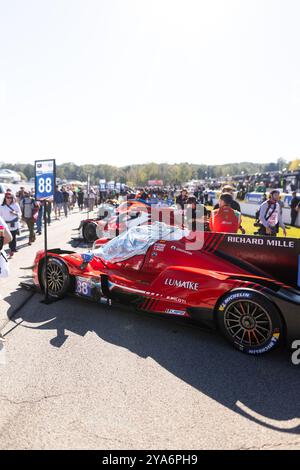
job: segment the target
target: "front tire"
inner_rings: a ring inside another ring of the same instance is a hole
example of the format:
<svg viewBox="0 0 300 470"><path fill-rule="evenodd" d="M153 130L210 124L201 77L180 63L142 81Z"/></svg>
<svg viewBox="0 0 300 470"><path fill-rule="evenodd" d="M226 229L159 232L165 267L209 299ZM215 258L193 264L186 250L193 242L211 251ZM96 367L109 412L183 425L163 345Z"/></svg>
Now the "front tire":
<svg viewBox="0 0 300 470"><path fill-rule="evenodd" d="M217 322L220 329L227 340L236 348L245 353L253 355L259 355L272 350L278 345L283 333L283 323L280 315L277 309L267 298L260 294L249 290L230 291L222 299L217 309Z"/></svg>
<svg viewBox="0 0 300 470"><path fill-rule="evenodd" d="M61 298L65 297L70 287L71 280L69 272L67 267L64 262L57 258L49 257L47 265L48 291L49 295L56 298ZM42 269L42 274L41 279L42 283L42 287L45 288L46 272L46 266L44 262Z"/></svg>

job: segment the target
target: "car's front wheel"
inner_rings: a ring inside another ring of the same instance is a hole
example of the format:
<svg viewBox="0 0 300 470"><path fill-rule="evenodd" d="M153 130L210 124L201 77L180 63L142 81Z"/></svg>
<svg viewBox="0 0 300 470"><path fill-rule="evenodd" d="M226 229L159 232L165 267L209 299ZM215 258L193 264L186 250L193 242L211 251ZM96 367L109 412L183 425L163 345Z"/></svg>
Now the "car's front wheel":
<svg viewBox="0 0 300 470"><path fill-rule="evenodd" d="M280 315L277 309L267 298L260 294L249 290L239 290L237 291L232 291L223 297L217 308L217 319L218 325L223 334L231 343L235 347L241 351L249 354L258 355L272 350L278 345L283 333L283 323Z"/></svg>
<svg viewBox="0 0 300 470"><path fill-rule="evenodd" d="M65 296L70 287L71 278L67 267L64 262L57 258L49 257L47 263L47 272L48 288L48 292L51 297L62 298ZM46 280L46 266L44 262L42 269L42 273L41 277L42 287L45 288Z"/></svg>

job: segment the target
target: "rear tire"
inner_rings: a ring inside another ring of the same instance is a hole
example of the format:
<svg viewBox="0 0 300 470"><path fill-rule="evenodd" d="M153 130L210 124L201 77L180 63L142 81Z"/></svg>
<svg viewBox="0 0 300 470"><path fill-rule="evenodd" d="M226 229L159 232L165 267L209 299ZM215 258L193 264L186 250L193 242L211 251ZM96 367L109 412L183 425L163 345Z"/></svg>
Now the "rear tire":
<svg viewBox="0 0 300 470"><path fill-rule="evenodd" d="M84 225L83 230L83 234L84 240L88 243L92 243L97 239L96 226L93 222L88 222Z"/></svg>
<svg viewBox="0 0 300 470"><path fill-rule="evenodd" d="M49 257L48 260L47 272L48 282L48 293L51 297L60 298L65 297L70 287L71 281L70 275L67 267L64 262L57 258ZM42 286L45 290L46 271L46 267L44 262L42 269L42 277L41 275Z"/></svg>
<svg viewBox="0 0 300 470"><path fill-rule="evenodd" d="M260 294L253 291L241 290L229 292L223 297L217 309L217 322L220 329L227 340L236 348L245 353L253 355L259 355L271 351L278 345L280 340L283 335L283 323L280 315L276 308L267 298Z"/></svg>

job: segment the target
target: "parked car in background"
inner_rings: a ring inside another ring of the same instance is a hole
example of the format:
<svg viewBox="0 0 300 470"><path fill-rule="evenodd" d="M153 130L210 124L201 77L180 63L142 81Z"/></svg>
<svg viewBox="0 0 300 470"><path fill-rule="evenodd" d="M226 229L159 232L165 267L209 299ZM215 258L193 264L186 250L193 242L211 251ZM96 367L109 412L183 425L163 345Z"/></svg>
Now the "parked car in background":
<svg viewBox="0 0 300 470"><path fill-rule="evenodd" d="M2 169L4 168L0 169L0 181L7 183L20 183L21 181L21 176L16 172L12 170L8 169Z"/></svg>

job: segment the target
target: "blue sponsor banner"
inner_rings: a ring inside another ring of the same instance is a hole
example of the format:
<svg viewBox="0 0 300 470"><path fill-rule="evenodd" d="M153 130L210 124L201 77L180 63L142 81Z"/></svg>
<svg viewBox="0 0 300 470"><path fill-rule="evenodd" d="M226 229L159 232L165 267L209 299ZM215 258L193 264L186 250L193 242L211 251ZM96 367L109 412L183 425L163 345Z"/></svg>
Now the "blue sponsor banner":
<svg viewBox="0 0 300 470"><path fill-rule="evenodd" d="M147 202L152 205L155 204L156 204L160 201L156 198L149 198L151 199L147 199Z"/></svg>
<svg viewBox="0 0 300 470"><path fill-rule="evenodd" d="M286 195L284 198L284 205L285 207L289 207L292 199L292 195Z"/></svg>
<svg viewBox="0 0 300 470"><path fill-rule="evenodd" d="M50 159L48 160L43 160L35 161L35 196L37 200L40 200L52 198L54 194L56 181L55 176L55 159Z"/></svg>
<svg viewBox="0 0 300 470"><path fill-rule="evenodd" d="M174 204L174 200L172 199L168 199L164 200L157 198L150 198L149 200L148 198L146 202L151 205L158 204L156 205L163 206L172 206Z"/></svg>
<svg viewBox="0 0 300 470"><path fill-rule="evenodd" d="M258 204L262 203L263 199L263 193L257 193L253 192L255 193L247 193L245 197L245 200L250 203L254 203Z"/></svg>

